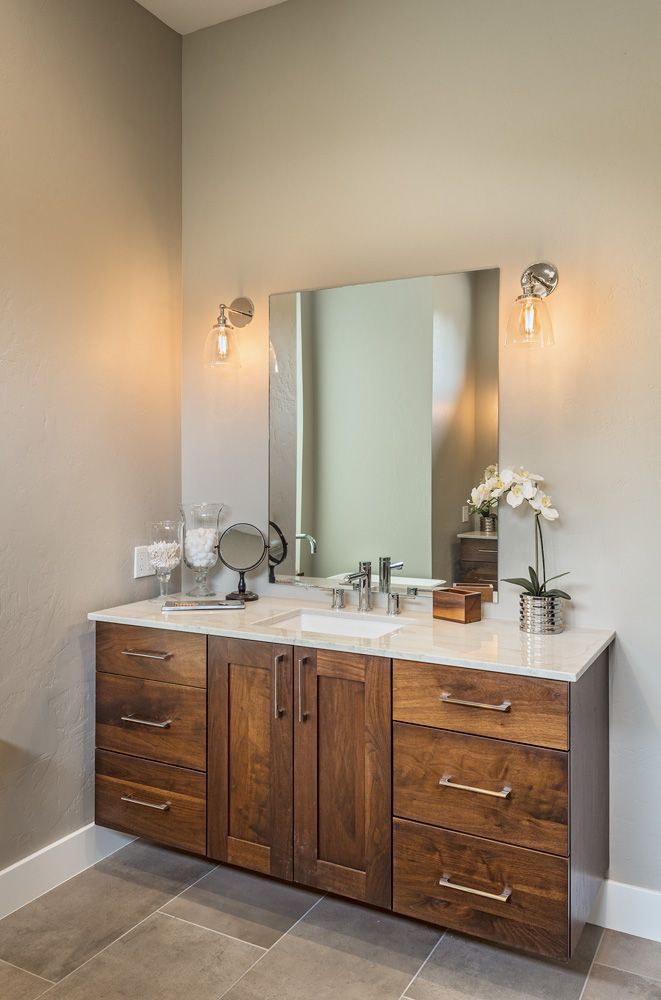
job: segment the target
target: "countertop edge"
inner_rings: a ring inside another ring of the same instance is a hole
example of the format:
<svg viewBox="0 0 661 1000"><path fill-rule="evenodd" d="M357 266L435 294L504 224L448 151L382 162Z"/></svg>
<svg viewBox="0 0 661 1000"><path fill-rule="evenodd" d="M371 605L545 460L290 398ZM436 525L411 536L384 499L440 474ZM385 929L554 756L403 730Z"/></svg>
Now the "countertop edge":
<svg viewBox="0 0 661 1000"><path fill-rule="evenodd" d="M193 633L256 641L273 642L281 645L294 646L303 642L320 649L362 654L407 661L446 665L572 683L578 681L603 652L610 647L615 638L615 632L604 629L601 640L575 669L554 670L546 668L463 658L439 651L438 655L412 651L387 649L367 642L358 645L340 638L330 641L326 638L319 638L312 641L293 635L284 635L266 627L247 625L240 628L222 627L215 625L206 626L165 619L161 622L145 621L125 614L121 615L100 611L87 614L88 621L102 622Z"/></svg>

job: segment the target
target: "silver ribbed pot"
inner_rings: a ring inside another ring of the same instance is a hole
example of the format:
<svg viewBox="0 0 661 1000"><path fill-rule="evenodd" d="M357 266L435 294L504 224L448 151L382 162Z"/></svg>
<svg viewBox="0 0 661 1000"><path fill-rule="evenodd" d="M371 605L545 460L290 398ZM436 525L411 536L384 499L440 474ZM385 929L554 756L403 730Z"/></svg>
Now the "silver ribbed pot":
<svg viewBox="0 0 661 1000"><path fill-rule="evenodd" d="M527 633L544 635L561 633L564 629L564 615L563 598L556 596L545 596L535 597L525 594L520 594L520 630Z"/></svg>
<svg viewBox="0 0 661 1000"><path fill-rule="evenodd" d="M495 534L497 530L497 519L495 516L487 515L488 516L480 515L480 530L487 534Z"/></svg>

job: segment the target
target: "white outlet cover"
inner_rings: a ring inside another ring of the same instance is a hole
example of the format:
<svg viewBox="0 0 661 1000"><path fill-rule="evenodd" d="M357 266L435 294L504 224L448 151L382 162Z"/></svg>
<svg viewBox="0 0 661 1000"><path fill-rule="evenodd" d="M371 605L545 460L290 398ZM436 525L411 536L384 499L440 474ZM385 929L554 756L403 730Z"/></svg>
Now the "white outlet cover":
<svg viewBox="0 0 661 1000"><path fill-rule="evenodd" d="M144 545L134 547L134 579L153 576L155 575L155 571L151 566L148 553L148 546Z"/></svg>

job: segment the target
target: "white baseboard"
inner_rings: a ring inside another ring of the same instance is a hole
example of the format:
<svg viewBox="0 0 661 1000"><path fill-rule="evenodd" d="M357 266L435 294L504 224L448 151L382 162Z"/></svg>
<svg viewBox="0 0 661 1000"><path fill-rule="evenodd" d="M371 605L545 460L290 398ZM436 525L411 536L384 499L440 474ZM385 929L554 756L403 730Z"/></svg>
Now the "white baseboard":
<svg viewBox="0 0 661 1000"><path fill-rule="evenodd" d="M0 872L0 919L81 872L130 843L134 838L91 823L32 854Z"/></svg>
<svg viewBox="0 0 661 1000"><path fill-rule="evenodd" d="M597 897L591 916L591 922L606 928L661 942L661 892L607 879Z"/></svg>

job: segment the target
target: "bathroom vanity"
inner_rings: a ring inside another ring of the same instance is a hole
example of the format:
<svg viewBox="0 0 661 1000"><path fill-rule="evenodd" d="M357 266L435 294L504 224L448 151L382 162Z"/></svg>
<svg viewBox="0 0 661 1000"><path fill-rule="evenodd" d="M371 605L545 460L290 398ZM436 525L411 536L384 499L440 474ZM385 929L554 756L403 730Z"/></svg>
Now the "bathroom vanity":
<svg viewBox="0 0 661 1000"><path fill-rule="evenodd" d="M243 611L163 615L151 601L91 614L97 625L96 822L223 862L347 897L538 954L565 959L572 954L608 866L608 647L614 636L606 630L578 630L547 638L521 636L513 623L489 620L465 627L431 619L431 613L408 615L385 635L363 638L286 629L283 617L306 602L268 599Z"/></svg>

